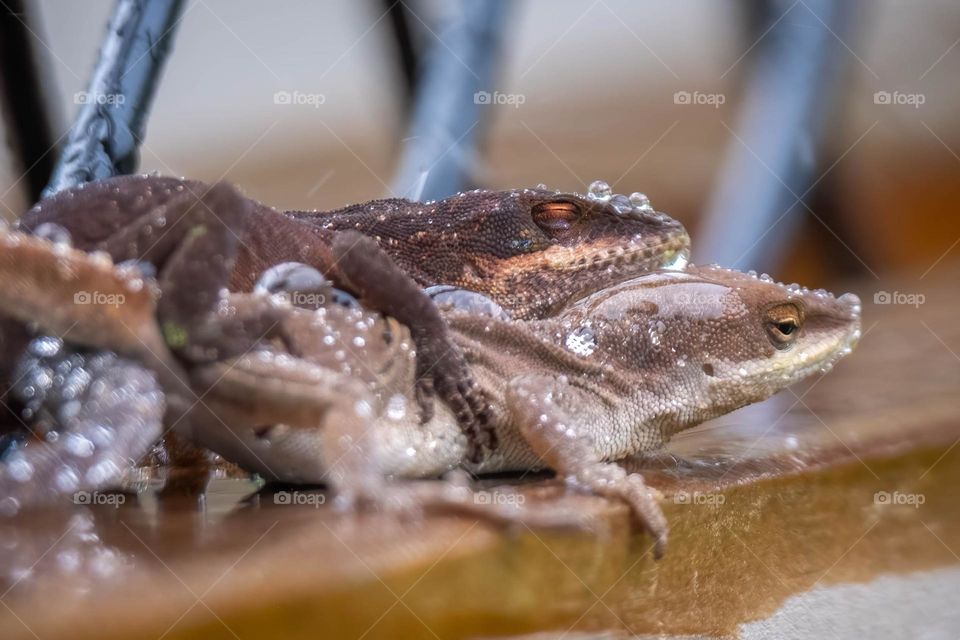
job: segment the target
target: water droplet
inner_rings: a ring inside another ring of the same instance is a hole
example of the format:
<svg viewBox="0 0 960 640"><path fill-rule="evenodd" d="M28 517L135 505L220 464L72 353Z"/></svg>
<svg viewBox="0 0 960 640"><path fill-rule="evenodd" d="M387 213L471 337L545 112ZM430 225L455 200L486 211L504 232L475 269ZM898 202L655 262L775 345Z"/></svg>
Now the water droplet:
<svg viewBox="0 0 960 640"><path fill-rule="evenodd" d="M590 326L587 324L579 327L567 335L565 342L566 347L575 354L583 357L591 355L595 351L597 346L594 333Z"/></svg>
<svg viewBox="0 0 960 640"><path fill-rule="evenodd" d="M373 413L372 409L369 403L365 400L357 400L354 404L354 411L357 416L363 419L369 419L372 417Z"/></svg>
<svg viewBox="0 0 960 640"><path fill-rule="evenodd" d="M46 222L37 226L33 232L34 235L54 244L64 247L70 247L72 243L71 235L64 227L58 224L50 222Z"/></svg>
<svg viewBox="0 0 960 640"><path fill-rule="evenodd" d="M93 442L81 435L72 433L66 436L64 443L66 450L73 455L80 457L89 457L94 453L95 449Z"/></svg>
<svg viewBox="0 0 960 640"><path fill-rule="evenodd" d="M688 263L690 253L688 249L676 252L667 259L662 268L666 270L681 271L685 269Z"/></svg>
<svg viewBox="0 0 960 640"><path fill-rule="evenodd" d="M63 493L67 493L75 491L79 484L79 477L74 469L67 467L62 467L57 473L54 479L54 483L57 489Z"/></svg>
<svg viewBox="0 0 960 640"><path fill-rule="evenodd" d="M105 460L89 468L86 474L86 481L95 486L101 485L119 476L120 470L116 463L111 460Z"/></svg>
<svg viewBox="0 0 960 640"><path fill-rule="evenodd" d="M32 477L34 472L34 468L23 456L17 456L6 464L7 471L11 478L18 482L28 482Z"/></svg>
<svg viewBox="0 0 960 640"><path fill-rule="evenodd" d="M625 214L632 213L634 209L633 205L628 198L628 197L621 194L616 194L611 197L610 202L616 211L621 214Z"/></svg>
<svg viewBox="0 0 960 640"><path fill-rule="evenodd" d="M31 341L28 346L28 352L32 355L38 357L51 357L56 355L62 349L63 343L61 339L50 336L41 336Z"/></svg>
<svg viewBox="0 0 960 640"><path fill-rule="evenodd" d="M634 192L629 195L629 200L634 207L640 209L652 209L649 198L645 194L638 192Z"/></svg>
<svg viewBox="0 0 960 640"><path fill-rule="evenodd" d="M612 195L612 190L609 184L601 180L596 180L591 183L588 188L588 197L592 199L603 200L608 200Z"/></svg>
<svg viewBox="0 0 960 640"><path fill-rule="evenodd" d="M406 416L407 404L405 397L401 394L394 394L389 399L387 403L385 412L388 419L397 421L402 419Z"/></svg>

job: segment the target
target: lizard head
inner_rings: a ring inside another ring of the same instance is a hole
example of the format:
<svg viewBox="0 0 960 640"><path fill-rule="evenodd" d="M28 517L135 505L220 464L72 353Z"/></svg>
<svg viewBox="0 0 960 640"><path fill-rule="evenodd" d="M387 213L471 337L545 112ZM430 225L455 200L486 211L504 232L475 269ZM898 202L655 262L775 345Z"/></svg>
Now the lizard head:
<svg viewBox="0 0 960 640"><path fill-rule="evenodd" d="M837 360L850 352L860 337L860 300L852 293L836 297L825 291L775 283L771 278L718 267L690 267L682 272L659 272L621 284L589 297L571 308L591 320L589 328L596 349L621 369L638 372L648 389L664 396L654 421L658 421L665 436L748 404L760 401L809 375L830 370ZM582 349L585 342L581 339L572 344Z"/></svg>
<svg viewBox="0 0 960 640"><path fill-rule="evenodd" d="M675 220L654 210L646 197L637 192L629 196L612 194L609 186L597 180L586 194L569 193L537 188L497 191L477 190L422 204L388 199L367 205L372 214L364 221L349 225L375 237L401 266L423 285L446 284L471 290L493 297L516 319L541 318L579 294L584 295L608 285L658 268L683 267L689 253L690 240L683 226Z"/></svg>
<svg viewBox="0 0 960 640"><path fill-rule="evenodd" d="M460 220L462 231L457 255L464 261L456 285L486 293L496 294L498 301L517 318L543 316L576 295L597 290L615 282L652 270L676 265L682 268L689 254L689 237L680 222L654 210L646 197L638 193L627 196L611 193L609 186L597 180L586 194L556 192L544 188L522 189L505 192L473 192L438 203L438 211L449 211L445 218Z"/></svg>

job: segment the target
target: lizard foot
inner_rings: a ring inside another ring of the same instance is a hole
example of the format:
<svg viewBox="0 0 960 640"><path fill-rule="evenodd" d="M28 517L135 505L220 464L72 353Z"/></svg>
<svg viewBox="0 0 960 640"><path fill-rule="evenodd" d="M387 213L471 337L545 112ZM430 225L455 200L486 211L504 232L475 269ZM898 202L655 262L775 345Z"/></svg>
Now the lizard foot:
<svg viewBox="0 0 960 640"><path fill-rule="evenodd" d="M507 393L507 405L526 442L548 466L567 479L572 486L587 490L597 495L621 499L628 505L635 519L654 539L653 554L655 559L662 557L667 543L668 527L665 517L658 503L659 492L646 486L640 474L628 472L618 465L601 459L588 432L575 422L572 417L555 402L563 396L564 380L543 376L524 376L511 381Z"/></svg>
<svg viewBox="0 0 960 640"><path fill-rule="evenodd" d="M434 393L450 407L471 444L471 458L478 458L484 448L493 449L497 443L489 417L490 413L488 403L473 380L463 355L453 341L445 321L431 299L414 281L404 274L374 240L355 232L343 231L335 236L332 247L340 275L368 307L390 315L409 327L417 349L417 395L422 420L427 421L433 416L432 398Z"/></svg>
<svg viewBox="0 0 960 640"><path fill-rule="evenodd" d="M418 348L416 397L420 411L421 422L428 422L433 416L433 396L438 395L451 409L468 441L467 458L472 462L479 462L485 449L494 450L497 444L495 432L490 424L489 408L485 398L470 376L468 367L461 353L454 346L438 356L433 354L433 346L428 340L425 349Z"/></svg>

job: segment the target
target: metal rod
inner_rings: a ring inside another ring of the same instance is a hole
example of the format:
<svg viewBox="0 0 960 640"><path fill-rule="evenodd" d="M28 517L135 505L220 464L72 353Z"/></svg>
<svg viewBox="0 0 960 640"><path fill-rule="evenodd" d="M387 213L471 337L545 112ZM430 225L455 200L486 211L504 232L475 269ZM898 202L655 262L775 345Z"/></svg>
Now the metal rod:
<svg viewBox="0 0 960 640"><path fill-rule="evenodd" d="M788 11L794 14L778 20L754 52L756 62L748 81L736 128L736 136L731 140L694 249L696 262L715 262L726 266L775 271L802 217L795 209L805 207L796 198L805 196L814 178L817 150L821 145L835 101L837 75L850 54L838 40L848 33L850 10L845 4L822 0L809 0L798 5L778 0L767 3L768 18L775 21Z"/></svg>
<svg viewBox="0 0 960 640"><path fill-rule="evenodd" d="M441 29L425 60L425 67L420 76L411 123L393 184L394 194L421 200L431 200L446 197L464 188L472 165L480 121L490 105L483 97L492 95L490 91L508 8L505 0L462 0L457 16Z"/></svg>
<svg viewBox="0 0 960 640"><path fill-rule="evenodd" d="M183 0L118 0L86 92L76 95L81 106L44 195L48 196L58 191L86 182L135 171L139 161L138 148L144 134L144 126L183 6Z"/></svg>
<svg viewBox="0 0 960 640"><path fill-rule="evenodd" d="M53 119L49 109L51 92L45 89L41 78L44 70L37 50L35 33L42 29L35 9L23 0L6 0L0 13L0 84L9 120L7 135L12 139L7 144L13 148L24 177L22 184L26 196L31 203L39 197L53 170L54 156L51 152L54 141Z"/></svg>
<svg viewBox="0 0 960 640"><path fill-rule="evenodd" d="M413 11L407 5L413 4L414 0L407 0L407 2L399 2L395 0L378 0L386 7L396 49L398 66L402 77L404 90L403 103L405 108L409 108L412 102L417 82L417 73L419 66L419 52L414 39L414 35L411 29L409 15Z"/></svg>

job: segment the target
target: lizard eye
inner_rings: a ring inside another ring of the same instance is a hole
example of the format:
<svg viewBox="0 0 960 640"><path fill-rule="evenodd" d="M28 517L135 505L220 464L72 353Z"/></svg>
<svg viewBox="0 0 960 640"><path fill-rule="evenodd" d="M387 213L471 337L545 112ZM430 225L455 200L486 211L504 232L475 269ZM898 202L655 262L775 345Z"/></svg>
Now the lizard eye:
<svg viewBox="0 0 960 640"><path fill-rule="evenodd" d="M779 349L785 349L791 346L798 336L803 320L803 315L801 310L797 305L789 303L774 306L767 311L766 324L766 329L771 342Z"/></svg>
<svg viewBox="0 0 960 640"><path fill-rule="evenodd" d="M535 223L547 232L560 232L569 230L574 222L580 217L580 209L575 203L559 201L543 203L535 205L532 210L532 216Z"/></svg>

